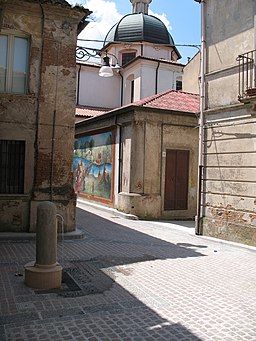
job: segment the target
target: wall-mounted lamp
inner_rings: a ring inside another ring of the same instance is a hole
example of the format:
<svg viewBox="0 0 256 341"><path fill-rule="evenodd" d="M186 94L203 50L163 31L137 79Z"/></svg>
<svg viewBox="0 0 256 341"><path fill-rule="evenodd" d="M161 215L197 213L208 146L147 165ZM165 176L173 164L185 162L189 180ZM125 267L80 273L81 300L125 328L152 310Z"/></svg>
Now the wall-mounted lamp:
<svg viewBox="0 0 256 341"><path fill-rule="evenodd" d="M120 67L118 64L118 61L115 55L109 54L115 58L117 62L116 62L115 66L111 66L110 63L110 57L109 59L108 55L106 51L106 55L107 56L103 57L103 64L100 69L99 72L99 76L104 77L112 77L114 75L113 70L115 70L119 71Z"/></svg>

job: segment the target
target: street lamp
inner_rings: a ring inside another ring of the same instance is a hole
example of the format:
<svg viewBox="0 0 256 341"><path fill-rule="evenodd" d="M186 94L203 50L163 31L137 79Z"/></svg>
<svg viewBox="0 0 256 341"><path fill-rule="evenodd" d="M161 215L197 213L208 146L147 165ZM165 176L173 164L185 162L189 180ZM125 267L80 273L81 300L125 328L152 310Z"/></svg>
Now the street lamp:
<svg viewBox="0 0 256 341"><path fill-rule="evenodd" d="M118 65L118 61L116 56L112 54L108 54L116 59L116 63L115 66L110 65L110 57L109 59L107 51L105 57L103 57L103 64L100 69L99 72L99 76L104 77L112 77L114 75L113 70L117 70L118 71L120 70L120 66Z"/></svg>

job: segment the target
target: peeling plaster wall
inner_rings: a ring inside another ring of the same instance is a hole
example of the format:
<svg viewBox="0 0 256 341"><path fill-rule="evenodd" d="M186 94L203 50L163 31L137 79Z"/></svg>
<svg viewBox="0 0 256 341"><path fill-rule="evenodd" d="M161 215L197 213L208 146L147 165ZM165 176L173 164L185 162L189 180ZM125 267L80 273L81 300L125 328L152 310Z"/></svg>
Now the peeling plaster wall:
<svg viewBox="0 0 256 341"><path fill-rule="evenodd" d="M255 127L256 121L256 117L251 117L246 106L241 105L234 110L225 109L225 120L223 111L211 113L207 115L207 125L205 131L205 163L203 193L204 193L204 214L203 233L209 235L215 236L219 238L256 245L256 154L256 132Z"/></svg>
<svg viewBox="0 0 256 341"><path fill-rule="evenodd" d="M197 175L198 145L198 132L196 128L197 122L196 116L171 113L165 113L164 110L158 113L149 109L147 111L135 112L134 120L125 129L127 132L129 127L130 135L129 146L126 145L127 137L122 135L123 149L123 172L126 176L129 187L125 186L123 181L122 192L118 194L118 209L127 213L133 214L145 219L193 219L196 214L196 197ZM188 203L188 210L164 210L165 165L166 161L165 156L166 149L185 149L190 151L189 168ZM129 160L125 156L129 154Z"/></svg>
<svg viewBox="0 0 256 341"><path fill-rule="evenodd" d="M237 56L255 48L255 28L256 2L252 0L242 2L238 0L226 0L219 2L208 0L206 4L206 95L206 105L204 137L204 165L202 203L203 215L202 226L203 234L256 246L256 115L255 106L256 102L250 99L245 103L238 102L238 90L239 78Z"/></svg>
<svg viewBox="0 0 256 341"><path fill-rule="evenodd" d="M75 110L76 66L75 55L77 32L77 25L85 15L86 12L48 3L40 3L21 0L10 0L5 6L3 12L3 30L26 34L30 40L28 91L26 95L0 94L0 139L25 141L25 167L24 194L18 195L8 195L0 194L0 231L35 231L37 204L43 200L51 200L56 204L58 213L64 217L64 231L70 231L75 229L75 196L72 185L73 181L72 174Z"/></svg>

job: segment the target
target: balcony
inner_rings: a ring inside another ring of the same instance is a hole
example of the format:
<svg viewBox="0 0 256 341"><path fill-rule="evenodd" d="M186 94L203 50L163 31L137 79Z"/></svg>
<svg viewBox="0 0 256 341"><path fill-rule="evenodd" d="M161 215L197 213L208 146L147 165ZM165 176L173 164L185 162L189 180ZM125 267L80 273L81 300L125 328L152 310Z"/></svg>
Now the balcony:
<svg viewBox="0 0 256 341"><path fill-rule="evenodd" d="M238 100L242 102L248 102L246 101L256 100L256 66L255 62L256 58L256 50L253 50L246 53L242 54L237 57L237 61L239 62L239 89Z"/></svg>

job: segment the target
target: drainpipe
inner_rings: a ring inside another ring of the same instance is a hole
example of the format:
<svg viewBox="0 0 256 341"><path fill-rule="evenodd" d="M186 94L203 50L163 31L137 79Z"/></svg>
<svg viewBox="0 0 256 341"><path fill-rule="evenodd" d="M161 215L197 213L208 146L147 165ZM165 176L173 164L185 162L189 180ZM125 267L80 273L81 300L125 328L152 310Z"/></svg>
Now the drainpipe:
<svg viewBox="0 0 256 341"><path fill-rule="evenodd" d="M156 69L155 84L155 94L159 93L158 92L158 76L160 64L160 61L159 61Z"/></svg>
<svg viewBox="0 0 256 341"><path fill-rule="evenodd" d="M55 150L55 146L56 122L57 104L58 88L59 68L59 55L60 43L57 43L56 47L57 53L57 60L56 75L55 92L54 109L53 113L52 130L52 135L51 154L51 162L50 185L50 201L53 201L53 189L54 169L54 164Z"/></svg>
<svg viewBox="0 0 256 341"><path fill-rule="evenodd" d="M117 192L120 193L121 189L122 170L122 124L118 123L117 120L117 114L115 117L115 126L117 127L118 145L119 149L118 154L118 177Z"/></svg>
<svg viewBox="0 0 256 341"><path fill-rule="evenodd" d="M123 82L123 76L120 71L119 74L121 78L121 91L120 98L121 96L120 101L120 105L122 108L123 104L123 91L124 87Z"/></svg>
<svg viewBox="0 0 256 341"><path fill-rule="evenodd" d="M195 234L200 235L202 234L202 226L201 222L202 218L201 199L202 186L203 170L203 139L204 121L205 99L205 78L206 46L205 35L206 31L205 26L205 6L206 0L194 0L201 3L201 58L200 62L201 66L201 72L200 95L200 106L199 129L199 147L198 154L199 152L198 161L198 175L197 198L197 214L196 219Z"/></svg>
<svg viewBox="0 0 256 341"><path fill-rule="evenodd" d="M78 76L77 83L77 92L76 105L79 105L80 93L80 81L81 67L81 63L79 66L78 74L77 78Z"/></svg>
<svg viewBox="0 0 256 341"><path fill-rule="evenodd" d="M35 153L34 160L34 169L33 190L33 198L35 198L35 189L37 185L38 167L37 168L38 163L39 145L39 120L40 100L42 92L41 86L42 80L43 55L45 42L44 40L45 34L44 36L45 22L45 16L43 7L39 0L38 1L38 2L40 9L42 18L41 23L41 31L42 41L40 57L39 71L38 78L38 90L37 94L36 113L36 130L35 134L34 153Z"/></svg>

